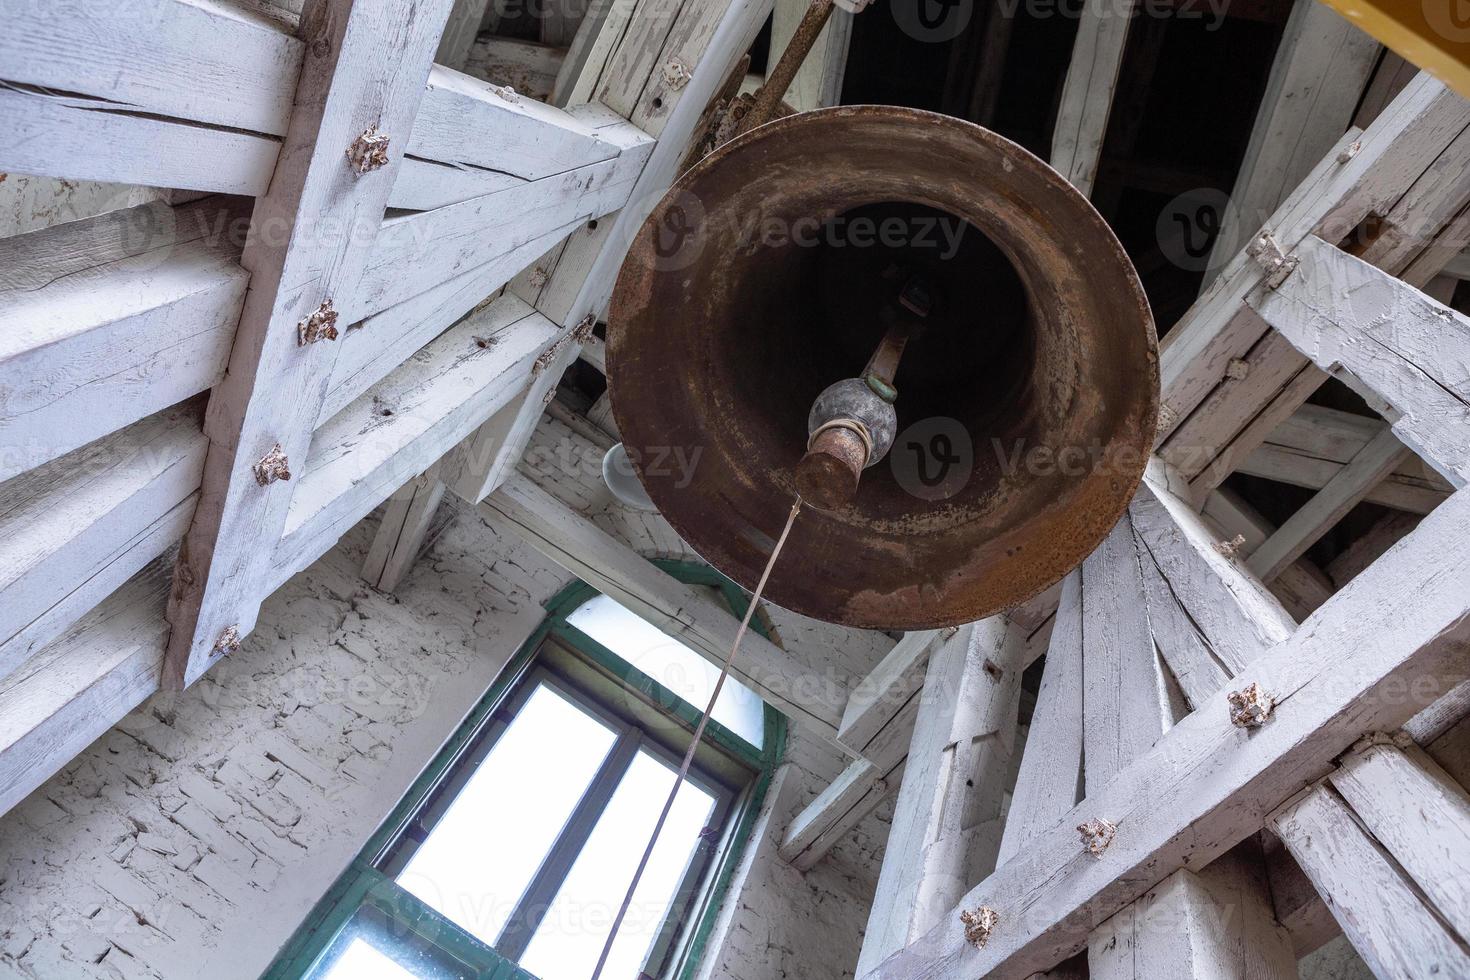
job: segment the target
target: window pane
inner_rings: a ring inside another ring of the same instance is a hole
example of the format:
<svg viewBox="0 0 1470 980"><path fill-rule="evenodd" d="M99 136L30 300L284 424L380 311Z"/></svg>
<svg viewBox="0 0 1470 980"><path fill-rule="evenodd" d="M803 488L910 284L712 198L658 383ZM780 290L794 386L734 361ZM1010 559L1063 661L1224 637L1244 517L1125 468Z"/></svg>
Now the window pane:
<svg viewBox="0 0 1470 980"><path fill-rule="evenodd" d="M718 668L605 595L599 595L586 602L568 617L568 622L701 711L705 708L719 676ZM763 703L757 695L734 678L726 681L712 715L713 719L756 747L762 746L764 726Z"/></svg>
<svg viewBox="0 0 1470 980"><path fill-rule="evenodd" d="M519 899L589 785L617 737L604 724L545 685L539 685L396 880L401 886L484 942L493 945Z"/></svg>
<svg viewBox="0 0 1470 980"><path fill-rule="evenodd" d="M521 966L543 980L584 980L591 975L611 925L677 773L646 752L640 752L623 778L521 960ZM637 977L668 911L713 809L715 798L687 781L681 788L625 918L602 976L613 978Z"/></svg>
<svg viewBox="0 0 1470 980"><path fill-rule="evenodd" d="M326 953L309 975L312 980L468 980L474 972L426 943L411 933L395 936L376 910L364 906L358 910L335 938Z"/></svg>

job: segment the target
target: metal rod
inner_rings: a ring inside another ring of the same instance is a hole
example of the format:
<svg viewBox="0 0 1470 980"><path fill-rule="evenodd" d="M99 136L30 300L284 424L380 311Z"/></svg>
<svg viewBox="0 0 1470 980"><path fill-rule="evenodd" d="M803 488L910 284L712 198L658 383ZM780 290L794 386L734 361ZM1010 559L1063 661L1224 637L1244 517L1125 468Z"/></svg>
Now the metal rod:
<svg viewBox="0 0 1470 980"><path fill-rule="evenodd" d="M768 73L765 82L757 94L750 110L741 120L736 135L740 135L775 118L786 93L834 10L834 0L813 0L773 70Z"/></svg>

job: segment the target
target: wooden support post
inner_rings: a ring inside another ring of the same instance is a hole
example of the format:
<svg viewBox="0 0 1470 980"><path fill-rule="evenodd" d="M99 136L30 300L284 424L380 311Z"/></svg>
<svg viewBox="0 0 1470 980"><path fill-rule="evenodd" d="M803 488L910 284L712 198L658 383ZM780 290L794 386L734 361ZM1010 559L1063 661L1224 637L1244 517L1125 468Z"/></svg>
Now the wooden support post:
<svg viewBox="0 0 1470 980"><path fill-rule="evenodd" d="M341 0L316 0L305 12L301 35L309 43L291 119L269 193L258 199L241 263L253 274L224 381L212 393L205 429L210 439L201 498L180 556L168 613L173 630L166 659L166 682L187 687L254 628L275 542L284 528L291 495L290 467L302 468L331 373L339 309L353 307L424 88L433 54L449 10L449 0L371 4ZM303 214L314 216L309 225L296 221ZM326 236L324 228L344 229Z"/></svg>
<svg viewBox="0 0 1470 980"><path fill-rule="evenodd" d="M1001 913L1002 922L983 949L972 949L944 922L863 977L897 980L968 980L989 974L1019 976L1046 969L1085 948L1090 931L1179 868L1201 868L1259 830L1265 815L1306 786L1365 731L1395 729L1470 674L1470 553L1441 546L1470 532L1470 496L1458 493L1428 517L1412 535L1342 589L1315 614L1312 628L1299 630L1238 673L1231 687L1241 689L1256 684L1273 696L1276 707L1262 727L1246 731L1231 721L1224 695L1181 719L1146 753L1072 811L974 888L953 911L988 905ZM1094 813L1106 814L1119 830L1101 858L1081 854L1075 825Z"/></svg>
<svg viewBox="0 0 1470 980"><path fill-rule="evenodd" d="M1015 734L1026 635L1003 617L993 617L953 636L931 658L903 781L857 970L860 976L926 930L937 925L963 932L959 919L947 919L950 908L972 881L992 868L1000 839L1000 812Z"/></svg>
<svg viewBox="0 0 1470 980"><path fill-rule="evenodd" d="M1295 960L1288 937L1272 917L1270 898L1259 853L1227 854L1199 872L1181 869L1096 928L1088 938L1090 974L1096 980L1144 980L1164 976L1207 976L1286 979L1295 976ZM1175 710L1157 655L1147 584L1141 568L1152 560L1134 534L1132 517L1126 516L1082 568L1083 702L1086 795L1079 808L1086 813L1090 799L1146 751L1173 725ZM1108 838L1090 848L1101 859L1115 834L1117 815L1098 811L1088 819L1106 823Z"/></svg>
<svg viewBox="0 0 1470 980"><path fill-rule="evenodd" d="M1258 847L1243 845L1199 871L1179 870L1095 930L1090 941L1090 980L1153 980L1165 977L1211 978L1215 980L1297 980L1297 958L1287 931L1275 920L1265 870Z"/></svg>
<svg viewBox="0 0 1470 980"><path fill-rule="evenodd" d="M1123 769L1149 749L1174 722L1152 636L1147 601L1132 517L1126 514L1097 550L1083 562L1081 574L1084 780L1088 798L1094 795ZM1114 823L1118 815L1099 812L1093 816Z"/></svg>
<svg viewBox="0 0 1470 980"><path fill-rule="evenodd" d="M1022 759L997 858L1002 863L1010 859L1041 830L1053 826L1074 807L1080 795L1083 745L1082 573L1079 569L1065 579Z"/></svg>
<svg viewBox="0 0 1470 980"><path fill-rule="evenodd" d="M435 63L456 70L462 70L478 35L488 4L488 0L456 0L434 57Z"/></svg>
<svg viewBox="0 0 1470 980"><path fill-rule="evenodd" d="M1106 0L1087 0L1080 20L1053 133L1051 165L1084 194L1090 197L1096 176L1129 31L1133 18L1132 4L1111 3Z"/></svg>
<svg viewBox="0 0 1470 980"><path fill-rule="evenodd" d="M437 464L389 498L383 518L364 563L363 576L370 584L381 591L394 592L423 549L446 487L437 477Z"/></svg>
<svg viewBox="0 0 1470 980"><path fill-rule="evenodd" d="M1331 898L1328 905L1355 949L1377 977L1409 980L1426 976L1470 976L1470 957L1463 938L1454 935L1400 869L1361 826L1350 809L1330 786L1316 785L1270 816L1267 826L1280 837L1320 893Z"/></svg>

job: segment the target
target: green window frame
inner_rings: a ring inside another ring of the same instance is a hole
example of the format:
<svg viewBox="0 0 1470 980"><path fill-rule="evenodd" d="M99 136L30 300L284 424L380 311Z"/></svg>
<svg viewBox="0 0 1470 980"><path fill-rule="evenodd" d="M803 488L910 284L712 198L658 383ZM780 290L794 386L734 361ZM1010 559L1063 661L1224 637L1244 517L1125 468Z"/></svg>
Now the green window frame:
<svg viewBox="0 0 1470 980"><path fill-rule="evenodd" d="M516 964L535 930L524 922L524 912L547 906L623 772L639 749L651 752L676 769L704 707L692 705L568 622L568 617L599 591L578 581L547 601L545 618L395 808L303 922L264 975L269 980L297 980L310 975L358 931L378 932L431 977L471 977L480 980L538 980ZM453 801L533 690L543 683L616 730L616 740L498 940L497 950L396 884L393 877ZM700 845L647 961L658 978L692 979L785 747L786 718L766 704L761 747L753 745L712 719L708 725L689 778L717 800L710 827L720 829L717 840ZM652 562L685 583L714 588L735 617L744 616L750 600L746 593L709 567L679 560ZM757 614L751 627L769 637L769 630Z"/></svg>

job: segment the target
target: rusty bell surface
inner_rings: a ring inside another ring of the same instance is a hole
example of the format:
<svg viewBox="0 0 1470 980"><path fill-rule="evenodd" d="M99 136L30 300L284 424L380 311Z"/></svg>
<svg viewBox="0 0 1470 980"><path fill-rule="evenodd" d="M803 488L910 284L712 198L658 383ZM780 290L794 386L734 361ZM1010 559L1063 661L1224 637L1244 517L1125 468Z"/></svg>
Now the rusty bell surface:
<svg viewBox="0 0 1470 980"><path fill-rule="evenodd" d="M885 457L868 459L854 495L804 510L766 590L772 602L815 618L856 627L913 630L972 622L1033 597L1080 563L1119 520L1139 482L1155 433L1159 388L1155 328L1137 275L1114 235L1085 198L1042 161L1000 136L958 119L904 108L838 107L777 120L722 146L680 179L639 230L620 275L609 316L607 366L615 418L640 480L673 528L710 563L745 588L753 588L797 490L796 472L809 444L808 417L818 396L841 379L862 376L886 337L906 337L897 369L865 381L897 411L897 435Z"/></svg>

